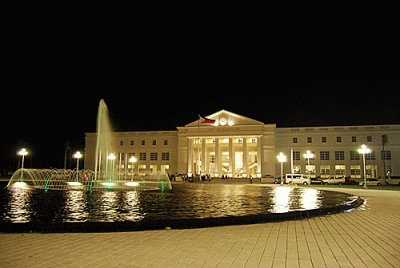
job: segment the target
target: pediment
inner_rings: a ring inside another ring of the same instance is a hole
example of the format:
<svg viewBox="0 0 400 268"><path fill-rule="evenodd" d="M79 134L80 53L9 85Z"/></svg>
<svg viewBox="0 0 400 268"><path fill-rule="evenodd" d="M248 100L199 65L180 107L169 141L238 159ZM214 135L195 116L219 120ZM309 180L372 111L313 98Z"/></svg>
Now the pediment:
<svg viewBox="0 0 400 268"><path fill-rule="evenodd" d="M231 112L226 110L221 110L217 112L206 116L202 115L201 116L206 118L215 120L215 124L203 123L201 123L200 119L198 119L186 125L184 126L186 127L211 126L230 126L247 125L245 126L254 125L252 126L257 125L257 126L264 125L264 123L244 116L237 114Z"/></svg>

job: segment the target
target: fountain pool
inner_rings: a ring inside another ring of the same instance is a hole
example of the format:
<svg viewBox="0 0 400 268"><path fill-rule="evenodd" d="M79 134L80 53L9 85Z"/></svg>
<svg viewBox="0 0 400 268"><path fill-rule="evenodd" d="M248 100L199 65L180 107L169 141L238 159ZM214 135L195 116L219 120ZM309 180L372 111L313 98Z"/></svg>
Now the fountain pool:
<svg viewBox="0 0 400 268"><path fill-rule="evenodd" d="M6 232L93 232L146 230L170 228L192 228L239 224L248 224L308 217L344 211L349 210L360 205L363 201L359 197L340 192L326 191L303 187L207 183L174 183L171 191L136 191L131 189L96 191L75 190L73 189L61 191L30 188L4 187L0 190L0 231Z"/></svg>

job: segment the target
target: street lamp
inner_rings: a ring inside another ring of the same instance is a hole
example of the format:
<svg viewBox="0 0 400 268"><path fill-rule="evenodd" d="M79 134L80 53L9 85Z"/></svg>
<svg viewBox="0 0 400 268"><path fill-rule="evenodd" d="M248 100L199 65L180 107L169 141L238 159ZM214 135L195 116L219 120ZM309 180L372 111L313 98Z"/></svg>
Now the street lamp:
<svg viewBox="0 0 400 268"><path fill-rule="evenodd" d="M310 158L314 158L314 154L309 150L307 150L306 153L303 154L303 157L307 159L307 164L308 168L307 170L309 178L311 177L310 174L310 166L309 168L310 164Z"/></svg>
<svg viewBox="0 0 400 268"><path fill-rule="evenodd" d="M72 156L77 159L77 170L76 181L78 181L79 163L79 159L83 157L83 156L80 151L78 151Z"/></svg>
<svg viewBox="0 0 400 268"><path fill-rule="evenodd" d="M132 176L131 180L133 180L133 167L134 163L138 162L137 161L137 158L134 156L133 156L129 158L129 162L131 163L131 167L132 171L131 169Z"/></svg>
<svg viewBox="0 0 400 268"><path fill-rule="evenodd" d="M364 184L364 189L367 189L366 176L366 165L365 154L367 154L371 153L371 149L369 148L364 144L363 145L362 143L361 148L358 149L358 153L363 155L363 168Z"/></svg>
<svg viewBox="0 0 400 268"><path fill-rule="evenodd" d="M287 161L286 155L284 155L281 151L277 156L277 158L281 165L281 186L283 183L283 163Z"/></svg>
<svg viewBox="0 0 400 268"><path fill-rule="evenodd" d="M24 158L27 154L28 156L28 151L24 148L23 148L16 153L21 156L22 156L21 167L22 170L24 167Z"/></svg>
<svg viewBox="0 0 400 268"><path fill-rule="evenodd" d="M24 158L27 154L28 156L28 151L24 148L23 148L16 153L21 156L22 156L21 165L21 170L20 181L22 181L23 177L24 162Z"/></svg>

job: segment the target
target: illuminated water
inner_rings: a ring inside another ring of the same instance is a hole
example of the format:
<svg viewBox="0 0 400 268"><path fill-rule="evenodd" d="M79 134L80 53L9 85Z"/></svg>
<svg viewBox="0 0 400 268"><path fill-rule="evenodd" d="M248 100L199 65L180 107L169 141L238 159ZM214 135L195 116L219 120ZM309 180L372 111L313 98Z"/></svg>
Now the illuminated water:
<svg viewBox="0 0 400 268"><path fill-rule="evenodd" d="M91 192L79 190L53 191L45 191L37 189L7 188L0 189L0 224L24 223L44 225L49 224L82 223L123 223L130 226L130 229L148 229L172 226L177 222L177 227L191 227L191 220L202 221L202 226L217 225L211 220L230 218L230 222L221 225L240 223L240 218L255 219L260 215L269 215L268 220L273 219L274 215L282 215L293 212L318 211L344 205L350 204L359 198L349 194L305 188L299 188L284 186L269 187L250 185L228 184L186 184L174 184L172 191L165 192L155 191L128 191L124 190L114 191L101 191ZM192 222L196 227L199 222Z"/></svg>

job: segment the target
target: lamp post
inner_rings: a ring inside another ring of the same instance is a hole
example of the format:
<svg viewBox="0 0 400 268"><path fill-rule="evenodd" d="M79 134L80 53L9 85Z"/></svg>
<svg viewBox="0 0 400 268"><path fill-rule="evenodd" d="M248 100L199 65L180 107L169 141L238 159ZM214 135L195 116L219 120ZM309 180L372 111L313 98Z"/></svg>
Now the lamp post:
<svg viewBox="0 0 400 268"><path fill-rule="evenodd" d="M309 168L310 164L310 158L314 158L314 154L309 150L308 149L304 155L303 153L303 157L307 159L307 163L308 169L307 168L308 176L310 179L310 166Z"/></svg>
<svg viewBox="0 0 400 268"><path fill-rule="evenodd" d="M28 151L24 148L23 148L16 153L21 156L22 156L21 165L21 174L20 179L22 182L23 177L24 161L25 156L28 155Z"/></svg>
<svg viewBox="0 0 400 268"><path fill-rule="evenodd" d="M281 168L281 185L283 185L283 163L287 161L286 155L284 155L281 151L277 156L278 161L280 162Z"/></svg>
<svg viewBox="0 0 400 268"><path fill-rule="evenodd" d="M80 151L78 151L72 156L77 159L77 170L76 181L78 181L79 167L79 162L80 158L84 157L83 156Z"/></svg>
<svg viewBox="0 0 400 268"><path fill-rule="evenodd" d="M134 163L138 162L137 161L137 158L134 156L133 156L129 158L129 162L131 163L131 171L132 175L131 182L133 179L133 172L134 168L133 167Z"/></svg>
<svg viewBox="0 0 400 268"><path fill-rule="evenodd" d="M16 153L21 156L22 156L21 167L22 170L24 167L24 158L27 154L28 156L28 151L24 148L23 148Z"/></svg>
<svg viewBox="0 0 400 268"><path fill-rule="evenodd" d="M363 169L364 185L364 189L367 189L366 176L366 165L365 154L367 154L371 153L371 149L369 148L364 144L363 145L362 143L361 148L358 149L358 153L363 155Z"/></svg>

